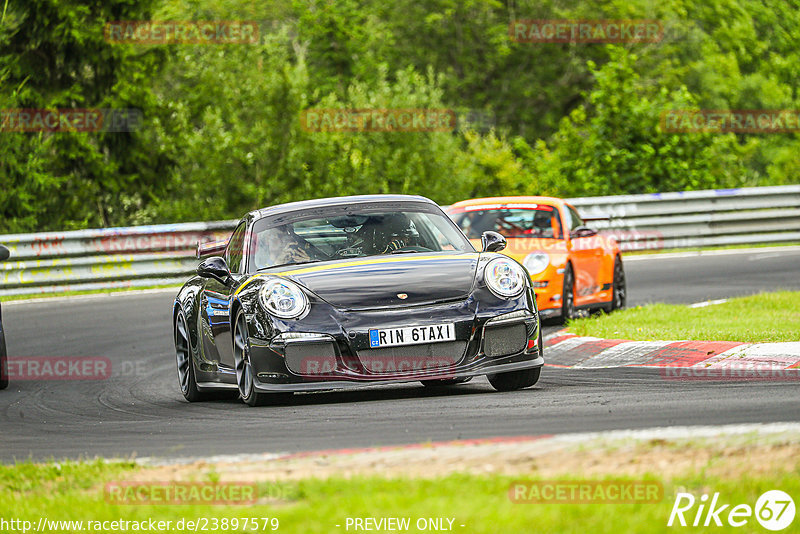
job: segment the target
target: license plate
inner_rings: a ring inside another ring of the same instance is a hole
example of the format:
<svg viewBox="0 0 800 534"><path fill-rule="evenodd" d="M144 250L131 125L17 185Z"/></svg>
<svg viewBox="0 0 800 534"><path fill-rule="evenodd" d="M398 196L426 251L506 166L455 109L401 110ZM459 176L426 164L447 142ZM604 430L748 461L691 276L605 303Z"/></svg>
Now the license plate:
<svg viewBox="0 0 800 534"><path fill-rule="evenodd" d="M382 329L374 329L369 331L370 343L370 348L380 348L384 347L430 343L449 341L455 341L455 326L452 324L439 324L435 325Z"/></svg>

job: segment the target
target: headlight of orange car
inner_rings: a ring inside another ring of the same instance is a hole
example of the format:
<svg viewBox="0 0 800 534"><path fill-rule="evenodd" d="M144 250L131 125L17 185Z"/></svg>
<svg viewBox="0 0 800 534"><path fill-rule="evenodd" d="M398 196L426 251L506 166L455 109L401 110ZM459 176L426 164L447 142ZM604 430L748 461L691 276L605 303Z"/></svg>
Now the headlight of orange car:
<svg viewBox="0 0 800 534"><path fill-rule="evenodd" d="M550 259L549 255L541 251L535 251L527 255L523 260L523 264L531 275L537 275L544 271L550 265Z"/></svg>

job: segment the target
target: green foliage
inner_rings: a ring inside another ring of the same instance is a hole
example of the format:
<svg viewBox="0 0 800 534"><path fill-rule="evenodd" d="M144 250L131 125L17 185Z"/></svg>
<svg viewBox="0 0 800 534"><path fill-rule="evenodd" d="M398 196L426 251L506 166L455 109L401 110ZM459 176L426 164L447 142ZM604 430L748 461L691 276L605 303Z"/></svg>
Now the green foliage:
<svg viewBox="0 0 800 534"><path fill-rule="evenodd" d="M88 4L53 0L9 0L0 29L0 109L31 108L39 109L138 108L146 117L157 114L148 82L162 61L163 54L157 50L142 51L108 44L103 37L104 22L111 20L149 18L154 0L134 3L124 0ZM163 191L160 175L171 163L160 154L151 153L146 133L90 133L86 132L32 133L14 133L0 131L0 187L6 193L0 198L1 230L20 231L126 224L144 205Z"/></svg>
<svg viewBox="0 0 800 534"><path fill-rule="evenodd" d="M462 132L468 144L461 159L461 164L458 168L459 173L464 175L464 183L469 185L469 192L456 200L473 197L524 194L528 191L533 178L530 172L515 155L511 146L493 132L483 136L479 135L473 131Z"/></svg>
<svg viewBox="0 0 800 534"><path fill-rule="evenodd" d="M367 193L414 193L454 201L470 193L468 188L453 181L451 172L460 155L459 139L450 132L315 132L302 129L301 112L306 109L398 109L443 108L440 89L432 72L425 76L410 70L395 73L396 82L389 82L386 67L382 66L370 83L356 81L349 85L342 98L331 92L313 104L309 100L314 91L302 48L292 52L285 46L287 29L268 35L259 47L235 48L223 54L215 50L200 49L190 52L172 80L173 86L159 90L190 93L195 85L207 88L189 103L170 101L171 118L160 125L159 137L171 140L177 163L171 174L172 191L153 207L169 219L218 219L266 205L307 198Z"/></svg>
<svg viewBox="0 0 800 534"><path fill-rule="evenodd" d="M138 108L145 115L144 127L132 133L23 133L0 131L0 233L178 221L234 218L257 206L320 196L384 192L424 194L443 204L474 196L522 194L591 195L795 183L800 166L800 138L795 134L749 135L663 132L659 125L662 111L673 109L799 109L800 8L784 0L631 0L565 1L434 0L250 1L240 0L111 0L100 3L81 0L9 0L0 27L0 108ZM492 118L494 128L465 124L451 132L308 132L301 127L300 114L311 108L445 108L478 112ZM102 27L110 20L251 20L260 22L260 43L253 45L122 45L105 42ZM517 43L508 37L510 20L537 19L659 19L665 32L660 42L610 45L578 43Z"/></svg>
<svg viewBox="0 0 800 534"><path fill-rule="evenodd" d="M673 91L644 84L634 68L636 56L620 48L610 46L611 60L599 69L590 63L597 84L584 103L562 120L559 129L551 139L552 150L542 142L522 153L535 175L542 178L540 187L548 193L569 196L612 195L619 192L640 193L725 187L744 185L744 172L738 156L744 149L738 145L733 134L698 133L680 134L662 131L660 124L661 113L671 109L697 109L695 100L685 87Z"/></svg>

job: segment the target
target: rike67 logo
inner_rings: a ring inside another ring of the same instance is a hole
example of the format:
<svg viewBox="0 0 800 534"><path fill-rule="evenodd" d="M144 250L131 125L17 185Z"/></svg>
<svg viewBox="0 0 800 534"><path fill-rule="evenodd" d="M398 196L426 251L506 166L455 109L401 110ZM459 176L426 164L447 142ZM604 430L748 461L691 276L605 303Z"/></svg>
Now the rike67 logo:
<svg viewBox="0 0 800 534"><path fill-rule="evenodd" d="M778 490L771 490L762 494L757 500L754 507L747 504L739 504L734 506L720 501L718 492L714 493L710 501L708 495L704 494L697 500L692 493L678 492L666 526L690 526L697 527L722 526L726 523L732 527L741 527L747 525L754 517L763 528L772 531L780 531L786 529L794 520L796 511L793 499L785 492Z"/></svg>

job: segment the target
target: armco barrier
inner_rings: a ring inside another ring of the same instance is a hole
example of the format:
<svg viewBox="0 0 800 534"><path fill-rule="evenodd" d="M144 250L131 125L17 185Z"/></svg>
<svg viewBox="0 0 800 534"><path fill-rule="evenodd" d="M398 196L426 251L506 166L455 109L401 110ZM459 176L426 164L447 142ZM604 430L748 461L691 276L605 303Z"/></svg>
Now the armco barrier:
<svg viewBox="0 0 800 534"><path fill-rule="evenodd" d="M0 242L11 250L11 258L0 265L0 295L61 292L72 290L98 289L114 287L130 287L166 284L179 284L196 269L195 251L198 242L225 239L237 221L219 221L221 222L156 225L126 228L10 235L0 236Z"/></svg>
<svg viewBox="0 0 800 534"><path fill-rule="evenodd" d="M70 290L144 286L160 284L179 284L195 271L197 261L194 255L198 241L224 240L234 228L236 221L158 225L124 228L0 236L0 242L11 250L11 260L0 264L0 295L61 292ZM611 217L589 223L603 233L616 236L624 250L697 247L719 245L774 243L800 241L800 185L569 199L584 217Z"/></svg>
<svg viewBox="0 0 800 534"><path fill-rule="evenodd" d="M774 243L800 241L800 185L781 186L616 196L578 198L569 200L585 217L610 216L609 221L595 221L591 225L603 233L618 236L623 250L701 247L723 245Z"/></svg>

